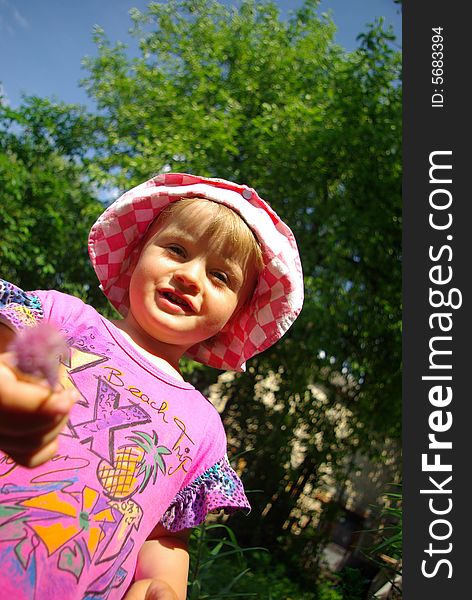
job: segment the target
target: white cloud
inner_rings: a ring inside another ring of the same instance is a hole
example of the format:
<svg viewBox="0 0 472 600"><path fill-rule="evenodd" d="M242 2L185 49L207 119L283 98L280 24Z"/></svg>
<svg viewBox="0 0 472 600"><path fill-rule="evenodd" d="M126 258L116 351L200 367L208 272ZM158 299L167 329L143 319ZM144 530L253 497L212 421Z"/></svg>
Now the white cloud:
<svg viewBox="0 0 472 600"><path fill-rule="evenodd" d="M10 35L14 35L18 29L30 29L30 23L26 18L17 8L13 6L9 0L0 0L0 32L6 32Z"/></svg>
<svg viewBox="0 0 472 600"><path fill-rule="evenodd" d="M24 16L15 8L13 12L13 18L16 23L22 28L24 29L28 29L30 28L30 24Z"/></svg>

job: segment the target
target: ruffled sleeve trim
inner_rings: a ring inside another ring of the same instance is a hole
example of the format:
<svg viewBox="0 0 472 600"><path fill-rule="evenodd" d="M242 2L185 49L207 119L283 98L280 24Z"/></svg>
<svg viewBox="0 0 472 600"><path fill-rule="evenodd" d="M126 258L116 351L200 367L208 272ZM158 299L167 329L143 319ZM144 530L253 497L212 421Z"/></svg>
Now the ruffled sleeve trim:
<svg viewBox="0 0 472 600"><path fill-rule="evenodd" d="M201 524L209 513L222 510L229 514L239 510L249 513L251 508L245 494L242 483L238 476L229 463L227 456L216 463L178 493L161 519L161 524L168 530L174 532L187 528L191 528Z"/></svg>
<svg viewBox="0 0 472 600"><path fill-rule="evenodd" d="M16 286L4 280L0 279L0 322L4 323L15 330L20 330L26 327L33 327L44 318L44 314L41 301L36 294L29 292L25 292Z"/></svg>

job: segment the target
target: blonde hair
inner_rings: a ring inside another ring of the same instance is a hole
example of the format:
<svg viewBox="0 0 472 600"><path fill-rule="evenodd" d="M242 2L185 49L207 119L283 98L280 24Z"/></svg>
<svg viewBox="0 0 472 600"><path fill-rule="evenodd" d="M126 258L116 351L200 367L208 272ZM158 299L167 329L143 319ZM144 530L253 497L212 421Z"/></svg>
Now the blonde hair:
<svg viewBox="0 0 472 600"><path fill-rule="evenodd" d="M191 223L201 218L202 208L209 208L212 213L205 230L210 236L213 244L220 253L230 254L236 258L244 265L252 262L259 273L263 267L263 256L261 247L254 233L243 218L232 209L223 204L199 197L190 198L182 198L171 203L164 208L155 221L160 224L164 223L171 218L177 218L185 223Z"/></svg>

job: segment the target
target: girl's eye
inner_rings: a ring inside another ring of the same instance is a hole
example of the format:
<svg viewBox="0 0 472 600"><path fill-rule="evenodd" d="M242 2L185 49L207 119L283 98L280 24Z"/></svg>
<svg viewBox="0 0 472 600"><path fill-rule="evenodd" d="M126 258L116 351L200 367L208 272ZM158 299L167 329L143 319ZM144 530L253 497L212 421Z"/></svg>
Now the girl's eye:
<svg viewBox="0 0 472 600"><path fill-rule="evenodd" d="M218 281L222 283L227 284L229 283L229 279L226 273L218 271L213 271L212 274Z"/></svg>
<svg viewBox="0 0 472 600"><path fill-rule="evenodd" d="M169 245L167 248L168 251L173 254L180 256L185 256L185 252L183 248L177 245Z"/></svg>

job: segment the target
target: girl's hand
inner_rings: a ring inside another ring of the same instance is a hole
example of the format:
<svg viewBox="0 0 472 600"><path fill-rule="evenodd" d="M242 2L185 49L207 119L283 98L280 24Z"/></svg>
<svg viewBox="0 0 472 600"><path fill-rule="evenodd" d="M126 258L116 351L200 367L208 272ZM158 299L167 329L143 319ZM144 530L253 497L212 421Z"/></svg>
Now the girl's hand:
<svg viewBox="0 0 472 600"><path fill-rule="evenodd" d="M190 530L184 530L176 532L171 532L167 530L159 523L154 529L139 551L137 561L135 573L135 581L126 594L124 600L185 600L187 596L187 584L189 564L188 545Z"/></svg>
<svg viewBox="0 0 472 600"><path fill-rule="evenodd" d="M64 390L59 386L52 387L44 380L24 375L12 366L12 362L10 353L0 354L0 448L20 465L31 467L41 464L52 458L56 454L58 445L57 435L61 432L67 421L70 410L77 399L77 392Z"/></svg>
<svg viewBox="0 0 472 600"><path fill-rule="evenodd" d="M123 600L178 600L178 597L170 585L163 581L158 579L145 579L136 582L131 586Z"/></svg>

